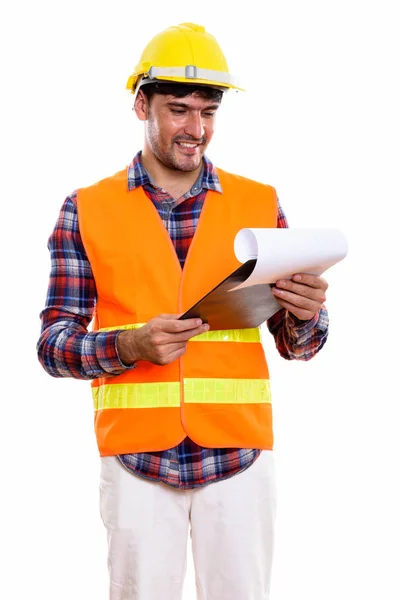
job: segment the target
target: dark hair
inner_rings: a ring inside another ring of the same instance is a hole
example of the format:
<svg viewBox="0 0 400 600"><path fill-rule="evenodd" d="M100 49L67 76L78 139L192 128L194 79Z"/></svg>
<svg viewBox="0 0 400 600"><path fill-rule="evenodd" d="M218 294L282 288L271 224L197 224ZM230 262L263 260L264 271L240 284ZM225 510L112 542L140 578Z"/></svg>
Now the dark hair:
<svg viewBox="0 0 400 600"><path fill-rule="evenodd" d="M201 97L201 98L215 102L221 103L223 94L224 92L218 89L210 87L206 85L177 83L171 82L163 82L155 81L155 82L144 85L140 88L149 101L150 101L154 94L173 95L174 97L181 98L194 94Z"/></svg>

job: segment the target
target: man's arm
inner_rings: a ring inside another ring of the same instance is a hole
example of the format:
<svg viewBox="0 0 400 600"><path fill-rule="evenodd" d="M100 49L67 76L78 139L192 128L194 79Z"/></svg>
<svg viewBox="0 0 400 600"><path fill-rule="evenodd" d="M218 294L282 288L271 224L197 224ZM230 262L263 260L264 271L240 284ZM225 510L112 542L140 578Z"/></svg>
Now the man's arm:
<svg viewBox="0 0 400 600"><path fill-rule="evenodd" d="M329 324L328 313L323 303L321 307L309 320L301 320L284 307L269 319L268 318L267 324L269 331L273 334L278 351L282 357L288 360L310 360L322 348L326 341L328 334L328 326ZM279 205L277 228L288 228L288 223L281 206ZM276 296L277 301L285 299ZM285 289L283 293L287 293Z"/></svg>
<svg viewBox="0 0 400 600"><path fill-rule="evenodd" d="M40 315L42 323L41 334L37 344L38 358L46 372L54 377L71 377L81 379L92 379L109 375L118 375L127 368L120 360L116 349L117 339L120 331L100 332L88 332L88 327L93 317L96 301L96 292L94 279L79 232L75 192L65 200L54 229L49 239L48 246L50 252L51 270L45 307Z"/></svg>

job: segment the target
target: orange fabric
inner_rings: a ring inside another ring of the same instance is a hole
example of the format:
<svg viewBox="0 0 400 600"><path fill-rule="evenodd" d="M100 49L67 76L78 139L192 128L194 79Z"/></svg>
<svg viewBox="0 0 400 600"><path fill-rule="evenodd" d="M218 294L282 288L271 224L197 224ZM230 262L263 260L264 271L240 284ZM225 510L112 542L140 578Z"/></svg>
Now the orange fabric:
<svg viewBox="0 0 400 600"><path fill-rule="evenodd" d="M127 169L78 193L78 213L81 235L94 275L98 296L94 329L145 322L162 313L182 313L240 265L233 252L234 235L243 227L275 227L277 220L277 201L274 188L218 170L223 193L208 191L199 222L182 271L171 240L154 206L141 187L129 192L127 185ZM237 397L234 404L187 404L181 384L181 408L102 409L95 414L95 429L100 455L167 449L174 446L188 434L201 445L211 447L227 447L272 448L272 418L270 405L241 403ZM93 382L94 387L117 383L182 382L184 378L270 379L262 344L250 342L203 342L190 342L184 358L162 368L141 360L136 368L116 377L101 378Z"/></svg>
<svg viewBox="0 0 400 600"><path fill-rule="evenodd" d="M217 342L201 343L188 343L185 359L184 371L185 377L191 377L195 378L210 377L209 368L210 352L212 352L212 356L218 365L218 374L211 375L221 378L252 379L269 379L268 367L265 361L264 349L260 343Z"/></svg>
<svg viewBox="0 0 400 600"><path fill-rule="evenodd" d="M135 369L134 378L134 383L146 383L150 381L165 382L170 382L179 381L179 362L164 366L159 366L143 361L138 368ZM92 381L92 386L97 387L104 384L123 383L131 383L133 373L131 370L127 370L120 375L116 376L110 376L106 378L101 378Z"/></svg>
<svg viewBox="0 0 400 600"><path fill-rule="evenodd" d="M103 456L128 453L159 451L178 445L187 435L180 421L180 408L162 408L152 409L112 409L100 410L95 413L95 429L101 455ZM155 426L155 409L157 413L157 421L162 423L164 427Z"/></svg>
<svg viewBox="0 0 400 600"><path fill-rule="evenodd" d="M272 449L273 445L272 411L271 404L216 405L210 404L202 405L186 404L184 412L184 423L187 434L193 441L204 447L219 448L251 448Z"/></svg>

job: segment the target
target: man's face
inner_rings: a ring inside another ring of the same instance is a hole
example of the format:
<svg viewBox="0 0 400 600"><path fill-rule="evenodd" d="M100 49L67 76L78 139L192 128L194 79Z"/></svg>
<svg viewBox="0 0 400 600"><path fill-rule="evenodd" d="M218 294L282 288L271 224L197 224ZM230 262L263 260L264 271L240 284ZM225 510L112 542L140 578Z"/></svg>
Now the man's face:
<svg viewBox="0 0 400 600"><path fill-rule="evenodd" d="M150 105L145 98L147 114L146 127L146 140L150 149L160 162L169 168L188 172L196 170L199 166L206 149L212 138L214 132L216 113L220 103L202 98L195 94L181 98L170 95L155 94L150 101Z"/></svg>

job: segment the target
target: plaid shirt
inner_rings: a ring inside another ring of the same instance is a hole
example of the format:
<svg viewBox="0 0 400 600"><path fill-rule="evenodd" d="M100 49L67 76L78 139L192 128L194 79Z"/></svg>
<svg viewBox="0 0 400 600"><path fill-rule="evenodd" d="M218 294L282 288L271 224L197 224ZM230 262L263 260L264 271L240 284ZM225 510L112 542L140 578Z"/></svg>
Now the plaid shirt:
<svg viewBox="0 0 400 600"><path fill-rule="evenodd" d="M57 223L48 241L51 260L51 272L45 308L41 313L42 327L37 347L39 360L46 371L53 377L72 377L80 379L91 379L122 373L126 368L119 359L116 346L119 330L104 332L88 332L88 327L92 319L96 302L96 289L91 269L79 232L76 202L76 191L64 201ZM175 448L157 452L119 455L119 459L126 468L138 476L182 489L190 489L233 476L249 467L257 458L261 451L257 449L206 449L187 438ZM141 185L146 194L156 207L173 243L182 268L208 191L222 192L216 169L208 159L204 159L202 172L193 187L177 201L166 192L153 184L142 164L140 151L130 165L128 171L128 189L132 190ZM283 308L267 321L268 330L273 334L278 352L286 359L309 360L323 347L328 334L328 316L325 307L310 321L300 322ZM284 228L288 225L280 204L277 227Z"/></svg>

